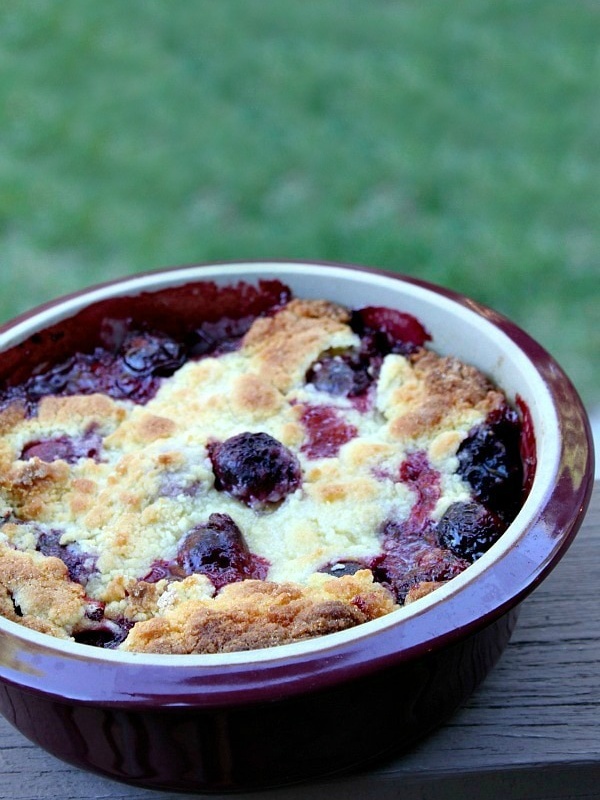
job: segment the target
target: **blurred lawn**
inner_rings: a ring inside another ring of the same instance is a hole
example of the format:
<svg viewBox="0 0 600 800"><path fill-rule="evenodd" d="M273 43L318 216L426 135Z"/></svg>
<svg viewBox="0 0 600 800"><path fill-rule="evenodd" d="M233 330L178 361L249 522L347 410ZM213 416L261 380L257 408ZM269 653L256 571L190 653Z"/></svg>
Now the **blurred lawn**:
<svg viewBox="0 0 600 800"><path fill-rule="evenodd" d="M463 291L513 318L546 346L566 368L589 404L600 405L600 82L600 4L581 0L443 0L417 1L304 0L300 2L216 0L10 0L0 6L0 108L4 109L0 140L0 320L61 293L94 282L172 264L246 258L326 259L370 264L429 279Z"/></svg>

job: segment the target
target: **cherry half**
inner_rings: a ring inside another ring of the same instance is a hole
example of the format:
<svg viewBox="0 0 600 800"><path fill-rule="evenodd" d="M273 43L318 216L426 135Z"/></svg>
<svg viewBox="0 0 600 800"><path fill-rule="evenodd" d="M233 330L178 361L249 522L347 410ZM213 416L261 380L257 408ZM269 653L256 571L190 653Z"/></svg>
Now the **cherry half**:
<svg viewBox="0 0 600 800"><path fill-rule="evenodd" d="M186 576L201 573L209 578L217 590L230 583L248 579L265 580L269 562L251 553L239 528L229 515L215 513L210 515L207 522L197 526L185 536L179 545L176 560L177 564Z"/></svg>

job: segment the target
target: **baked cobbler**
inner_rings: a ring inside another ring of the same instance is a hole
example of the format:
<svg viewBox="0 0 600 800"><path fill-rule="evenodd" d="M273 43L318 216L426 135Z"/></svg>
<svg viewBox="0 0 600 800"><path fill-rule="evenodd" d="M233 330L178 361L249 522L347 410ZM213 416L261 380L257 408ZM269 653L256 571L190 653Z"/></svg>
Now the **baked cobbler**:
<svg viewBox="0 0 600 800"><path fill-rule="evenodd" d="M229 288L227 313L198 321L177 334L125 318L106 320L104 342L44 366L15 383L7 380L0 396L0 612L7 618L38 631L90 645L137 652L172 653L214 653L268 647L347 629L417 600L464 571L500 537L521 507L524 492L520 417L499 388L474 367L431 350L429 334L416 318L392 308L370 307L350 310L327 300L294 299L286 287L275 281ZM230 301L237 291L241 299L237 309Z"/></svg>

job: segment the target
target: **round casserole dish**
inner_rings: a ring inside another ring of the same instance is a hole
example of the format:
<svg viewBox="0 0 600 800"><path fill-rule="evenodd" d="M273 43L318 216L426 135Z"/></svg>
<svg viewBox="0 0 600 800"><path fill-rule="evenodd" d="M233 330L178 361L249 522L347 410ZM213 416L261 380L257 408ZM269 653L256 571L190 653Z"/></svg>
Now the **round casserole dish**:
<svg viewBox="0 0 600 800"><path fill-rule="evenodd" d="M174 289L209 281L221 285L278 278L300 298L325 298L350 307L382 304L414 315L432 335L431 349L456 356L480 369L529 412L535 441L536 472L524 507L499 541L466 571L429 595L384 617L346 631L281 647L217 655L151 655L105 650L51 638L0 618L0 710L22 733L58 757L86 769L140 786L194 792L250 790L282 785L351 768L405 748L446 719L466 698L491 668L510 639L520 603L560 560L578 529L589 500L593 479L591 433L582 403L565 373L533 339L505 318L461 295L417 280L360 267L329 264L263 262L202 265L163 270L99 286L53 302L20 317L0 328L0 373L26 371L51 354L53 345L39 333L58 325L66 341L93 340L93 329L82 329L82 312L97 320L115 299L176 315L185 293Z"/></svg>

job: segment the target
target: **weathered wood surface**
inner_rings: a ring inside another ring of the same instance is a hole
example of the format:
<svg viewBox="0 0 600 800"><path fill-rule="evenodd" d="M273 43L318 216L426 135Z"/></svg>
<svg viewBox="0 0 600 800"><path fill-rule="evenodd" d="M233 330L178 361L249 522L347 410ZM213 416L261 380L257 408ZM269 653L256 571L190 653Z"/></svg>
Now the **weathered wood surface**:
<svg viewBox="0 0 600 800"><path fill-rule="evenodd" d="M545 800L600 797L600 483L596 483L592 504L577 539L557 568L524 604L514 637L493 672L461 711L451 721L410 752L376 769L341 778L260 794L244 794L246 798L266 797L277 800L334 800L349 797L414 800L448 800L467 797L513 800ZM174 800L185 795L137 789L83 772L64 764L32 745L0 718L0 797L12 800L38 800L59 797L63 800L153 800Z"/></svg>

